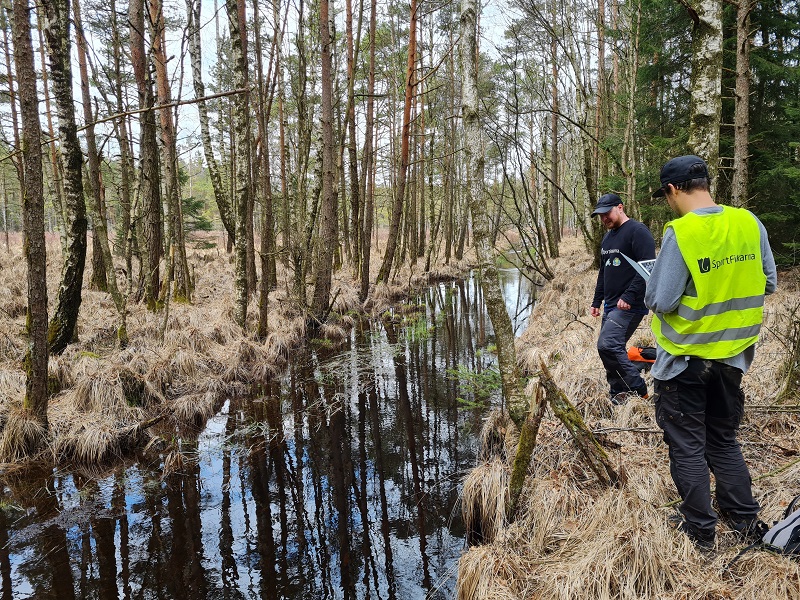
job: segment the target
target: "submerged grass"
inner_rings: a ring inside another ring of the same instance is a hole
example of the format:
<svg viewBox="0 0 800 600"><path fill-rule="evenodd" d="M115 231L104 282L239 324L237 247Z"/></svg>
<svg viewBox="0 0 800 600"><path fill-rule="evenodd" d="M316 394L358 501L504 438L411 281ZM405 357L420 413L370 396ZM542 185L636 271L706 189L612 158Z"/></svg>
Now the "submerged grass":
<svg viewBox="0 0 800 600"><path fill-rule="evenodd" d="M565 240L554 268L558 278L544 287L525 332L518 341L518 357L524 370L534 376L539 355L544 357L556 382L576 406L627 481L619 488L600 487L563 426L548 409L542 422L516 520L511 525L493 518L494 541L468 549L459 561L458 598L615 599L704 600L711 599L800 599L800 562L763 551L750 551L730 568L726 568L745 544L721 521L714 553L699 554L685 535L675 532L666 524L678 497L670 476L667 449L655 420L652 402L635 397L623 406L612 406L607 399L607 386L596 348L599 321L588 314L597 274L579 240ZM766 299L764 326L753 366L743 380L747 411L739 434L744 454L754 479L754 492L762 507L761 518L770 524L779 518L788 501L800 492L800 429L800 416L792 413L766 413L755 408L773 403L784 385L789 353L786 342L791 310L800 300L800 272L780 273L778 292ZM482 475L489 485L497 485L497 451L485 452L490 459L467 476L471 488L480 490L484 484L471 480ZM654 345L648 316L634 335L630 344ZM496 426L491 426L483 443L497 448ZM487 498L487 514L492 514L497 501ZM508 451L504 466L507 470L515 450ZM650 374L644 377L652 390Z"/></svg>

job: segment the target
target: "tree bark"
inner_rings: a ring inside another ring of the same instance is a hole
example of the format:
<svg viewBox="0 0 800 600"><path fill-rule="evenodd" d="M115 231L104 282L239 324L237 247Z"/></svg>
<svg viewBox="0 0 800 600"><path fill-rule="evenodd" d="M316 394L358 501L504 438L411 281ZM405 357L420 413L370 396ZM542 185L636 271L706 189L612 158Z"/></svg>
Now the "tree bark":
<svg viewBox="0 0 800 600"><path fill-rule="evenodd" d="M721 111L722 104L721 88L723 57L722 0L694 0L690 5L689 12L694 22L692 37L692 56L690 124L688 147L692 153L701 157L707 163L713 186L715 186L719 160L719 150Z"/></svg>
<svg viewBox="0 0 800 600"><path fill-rule="evenodd" d="M364 206L363 225L361 233L361 284L359 297L363 302L367 297L369 290L369 283L371 252L371 235L373 224L374 196L373 179L372 175L374 160L373 140L374 132L374 120L375 64L375 41L377 26L377 0L370 1L369 50L369 66L367 88L367 96L362 173Z"/></svg>
<svg viewBox="0 0 800 600"><path fill-rule="evenodd" d="M41 128L38 111L37 82L31 37L29 7L27 0L13 0L12 6L13 16L12 30L17 81L19 89L22 126L21 145L22 154L21 169L24 178L21 182L24 242L24 250L27 266L27 285L28 305L27 326L29 337L24 364L26 375L26 389L23 407L46 430L48 422L47 416L48 398L47 389L48 367L46 257L42 163L41 152ZM35 445L28 450L35 450Z"/></svg>
<svg viewBox="0 0 800 600"><path fill-rule="evenodd" d="M277 79L278 64L274 62L277 54L277 44L281 23L276 19L271 56L267 77L270 82L270 89L266 89L263 68L260 19L258 1L254 0L254 16L256 67L259 100L257 109L258 127L261 151L259 158L259 177L262 201L260 258L261 268L261 278L259 286L259 308L258 335L262 338L266 337L268 330L268 313L269 291L276 288L277 282L275 258L275 228L274 224L270 162L270 146L268 136L268 119L271 112ZM276 66L274 75L272 69L274 64Z"/></svg>
<svg viewBox="0 0 800 600"><path fill-rule="evenodd" d="M120 215L120 222L117 232L115 243L114 253L124 257L126 273L126 295L130 294L133 280L132 265L134 230L132 223L132 212L131 189L133 178L133 161L131 154L128 132L128 119L124 115L114 121L115 134L117 138L120 150L120 189L119 193ZM113 60L113 82L112 86L115 94L116 112L121 115L125 112L125 105L123 101L122 64L122 53L119 40L120 33L117 16L116 1L110 0L110 10L113 46L112 50Z"/></svg>
<svg viewBox="0 0 800 600"><path fill-rule="evenodd" d="M191 297L191 288L185 244L179 182L177 173L178 165L175 128L171 108L161 108L159 112L162 161L168 212L167 218L168 242L171 250L168 267L168 283L174 281L174 297L181 301L189 301ZM172 104L170 85L167 70L167 63L164 14L161 0L149 0L149 7L152 30L152 49L156 78L157 99L160 105L168 105Z"/></svg>
<svg viewBox="0 0 800 600"><path fill-rule="evenodd" d="M72 88L70 24L69 0L43 0L41 4L45 15L45 32L58 121L59 136L61 144L65 194L65 210L67 217L67 248L62 271L62 279L57 298L56 307L48 329L49 352L59 355L74 338L80 304L87 246L86 234L87 225L82 176L83 156L77 135Z"/></svg>
<svg viewBox="0 0 800 600"><path fill-rule="evenodd" d="M473 224L473 241L479 265L482 291L495 335L503 395L512 419L519 427L525 417L527 405L520 384L520 375L517 363L514 335L511 320L507 312L493 250L489 245L490 225L487 213L484 189L484 143L478 108L477 63L477 0L462 0L460 53L462 62L462 115L467 177L466 193Z"/></svg>
<svg viewBox="0 0 800 600"><path fill-rule="evenodd" d="M542 386L537 386L535 395L531 400L528 414L520 429L520 434L517 449L514 458L509 484L509 501L507 513L509 521L513 521L517 510L520 497L528 471L542 418L547 404L547 397Z"/></svg>
<svg viewBox="0 0 800 600"><path fill-rule="evenodd" d="M144 230L147 246L147 254L145 278L145 299L149 310L156 310L158 306L158 296L160 288L160 262L162 255L162 229L160 185L157 151L155 114L151 109L140 113L140 186L145 224ZM154 101L152 86L145 49L144 0L129 0L129 11L130 55L136 81L140 109L149 109L153 107Z"/></svg>
<svg viewBox="0 0 800 600"><path fill-rule="evenodd" d="M46 66L45 47L43 36L44 25L41 10L37 14L37 20L39 24L39 29L38 33L39 41L42 83L48 134L50 139L48 145L53 183L52 182L53 195L61 241L62 251L66 251L67 245L66 228L66 219L64 209L64 191L63 180L56 139L54 132L49 87L49 78ZM12 116L15 120L14 128L17 129L15 116L12 103ZM10 92L13 98L13 86L10 86ZM15 140L19 138L15 130Z"/></svg>
<svg viewBox="0 0 800 600"><path fill-rule="evenodd" d="M754 0L739 0L737 11L736 70L734 130L734 143L733 176L731 188L731 202L733 206L744 207L748 206L748 185L749 181L748 168L749 140L750 53L751 37L750 27L751 15L754 5Z"/></svg>
<svg viewBox="0 0 800 600"><path fill-rule="evenodd" d="M332 280L333 256L338 244L337 195L335 187L336 170L333 125L333 83L331 54L333 41L330 34L329 11L329 0L320 0L319 11L319 18L321 53L321 111L320 118L322 134L322 192L320 212L320 221L315 272L315 286L311 308L312 330L325 319L330 307L330 295Z"/></svg>
<svg viewBox="0 0 800 600"><path fill-rule="evenodd" d="M402 218L409 158L411 109L416 81L415 71L416 49L416 22L417 0L411 0L410 9L409 44L408 49L404 107L401 134L401 149L396 184L394 192L394 200L386 251L377 279L377 283L388 282L391 272L400 233L401 218Z"/></svg>
<svg viewBox="0 0 800 600"><path fill-rule="evenodd" d="M8 92L11 115L14 149L21 149L21 143L19 125L19 120L17 112L17 95L15 89L15 79L12 73L12 69L11 50L12 46L9 42L7 28L3 26L3 37L6 66L6 72L8 83ZM22 161L12 157L11 160L17 173L19 181L23 181L23 168ZM15 15L11 14L12 26L12 37L14 34L14 28L18 26L13 21ZM3 7L4 16L8 17L8 11L13 9L13 7ZM54 141L50 146L54 152ZM57 163L57 159L53 155L53 160ZM29 34L30 36L30 27L28 27Z"/></svg>
<svg viewBox="0 0 800 600"><path fill-rule="evenodd" d="M558 130L559 97L558 92L558 80L559 72L557 58L557 44L554 34L551 40L551 53L552 85L551 93L552 101L550 120L550 144L551 148L550 159L550 181L548 188L550 192L547 213L546 225L549 223L548 234L548 245L550 256L554 258L559 256L559 244L561 237L559 202L559 172L558 163L559 159ZM555 0L552 5L555 18ZM600 6L602 6L602 0L600 0Z"/></svg>
<svg viewBox="0 0 800 600"><path fill-rule="evenodd" d="M234 180L236 207L235 270L235 321L243 329L246 323L248 298L249 294L247 270L247 219L249 199L248 175L249 171L249 93L237 94L234 100L234 117L233 124L235 143L237 149ZM234 81L237 89L244 89L248 88L247 61L244 51L238 4L241 0L227 0L226 6L232 45Z"/></svg>

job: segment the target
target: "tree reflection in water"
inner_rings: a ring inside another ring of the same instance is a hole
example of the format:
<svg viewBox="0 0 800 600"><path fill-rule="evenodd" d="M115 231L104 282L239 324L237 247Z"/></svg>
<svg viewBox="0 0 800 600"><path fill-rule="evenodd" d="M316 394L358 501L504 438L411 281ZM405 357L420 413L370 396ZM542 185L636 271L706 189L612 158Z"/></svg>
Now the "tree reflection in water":
<svg viewBox="0 0 800 600"><path fill-rule="evenodd" d="M264 383L255 397L230 399L194 441L181 440L184 459L180 470L163 478L159 464L137 463L88 482L75 475L31 477L6 487L0 518L0 598L228 598L361 598L400 599L452 597L455 565L464 543L457 502L460 478L473 465L482 409L459 407L459 398L473 399L449 372L460 366L477 373L491 366L493 356L484 350L493 342L475 280L438 285L383 323L359 323L346 348L335 352L320 350L297 351L283 379ZM517 305L519 280L512 280L510 294Z"/></svg>

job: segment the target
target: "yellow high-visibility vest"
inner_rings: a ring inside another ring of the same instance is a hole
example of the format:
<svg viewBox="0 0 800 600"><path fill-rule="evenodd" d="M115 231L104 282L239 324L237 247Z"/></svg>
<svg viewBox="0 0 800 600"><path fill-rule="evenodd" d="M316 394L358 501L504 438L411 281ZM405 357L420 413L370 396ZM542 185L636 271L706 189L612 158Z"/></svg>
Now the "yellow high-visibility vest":
<svg viewBox="0 0 800 600"><path fill-rule="evenodd" d="M754 216L747 210L723 206L722 212L701 215L691 212L666 224L664 230L673 229L679 249L689 270L698 296L683 295L676 310L668 314L654 315L651 324L657 343L672 355L686 355L709 359L720 359L733 357L757 341L762 321L766 279L762 264L759 226Z"/></svg>

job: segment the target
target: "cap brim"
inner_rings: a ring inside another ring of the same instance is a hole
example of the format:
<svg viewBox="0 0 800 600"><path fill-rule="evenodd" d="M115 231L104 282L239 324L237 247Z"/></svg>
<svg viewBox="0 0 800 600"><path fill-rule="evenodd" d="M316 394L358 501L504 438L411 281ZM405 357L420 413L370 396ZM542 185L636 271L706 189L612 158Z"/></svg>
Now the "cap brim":
<svg viewBox="0 0 800 600"><path fill-rule="evenodd" d="M654 198L664 197L665 195L665 188L663 187L657 190L653 193L651 197Z"/></svg>
<svg viewBox="0 0 800 600"><path fill-rule="evenodd" d="M614 206L611 206L607 207L599 207L595 209L591 216L599 215L600 214L604 214L608 212L614 208Z"/></svg>

